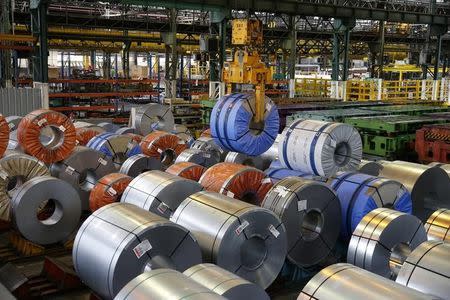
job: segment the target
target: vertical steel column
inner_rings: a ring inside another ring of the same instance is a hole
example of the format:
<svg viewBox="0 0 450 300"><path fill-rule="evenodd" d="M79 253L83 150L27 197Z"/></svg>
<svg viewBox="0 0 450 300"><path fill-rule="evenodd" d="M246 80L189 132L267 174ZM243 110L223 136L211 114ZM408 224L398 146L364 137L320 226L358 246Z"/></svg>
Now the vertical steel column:
<svg viewBox="0 0 450 300"><path fill-rule="evenodd" d="M33 79L35 82L46 83L48 82L48 44L47 31L48 31L46 15L48 4L48 0L30 0L31 24L31 30L33 36L37 37L38 41L35 46L33 56Z"/></svg>
<svg viewBox="0 0 450 300"><path fill-rule="evenodd" d="M442 35L437 35L436 51L434 69L433 79L436 80L440 79L439 78L439 68L441 55L442 47Z"/></svg>
<svg viewBox="0 0 450 300"><path fill-rule="evenodd" d="M5 50L0 51L0 87L5 86L5 87L10 85L12 76L11 71L11 50L3 49ZM11 12L10 1L6 0L0 0L0 33L4 33L9 34L11 33L11 23L10 16Z"/></svg>
<svg viewBox="0 0 450 300"><path fill-rule="evenodd" d="M297 58L297 33L296 26L297 22L295 16L289 16L289 32L290 30L289 39L289 49L290 51L288 64L289 86L289 98L294 98L295 96L295 69Z"/></svg>
<svg viewBox="0 0 450 300"><path fill-rule="evenodd" d="M152 54L150 53L148 53L147 58L148 72L148 76L150 80L153 76L153 71Z"/></svg>
<svg viewBox="0 0 450 300"><path fill-rule="evenodd" d="M122 54L122 66L124 77L128 79L130 78L130 62L129 64L130 56L130 52L131 42L125 42L124 44L124 48Z"/></svg>
<svg viewBox="0 0 450 300"><path fill-rule="evenodd" d="M90 54L90 62L91 66L94 70L95 72L96 66L96 51L94 50L92 50Z"/></svg>
<svg viewBox="0 0 450 300"><path fill-rule="evenodd" d="M379 48L380 46L378 57L378 72L377 76L378 78L382 78L383 74L384 62L384 55L385 35L385 21L379 21Z"/></svg>
<svg viewBox="0 0 450 300"><path fill-rule="evenodd" d="M181 98L183 95L183 87L184 63L184 56L182 52L180 56L179 73L179 91L177 96Z"/></svg>
<svg viewBox="0 0 450 300"><path fill-rule="evenodd" d="M63 78L65 78L65 74L64 59L64 51L61 51L61 72L60 70L61 74L61 78L65 79Z"/></svg>
<svg viewBox="0 0 450 300"><path fill-rule="evenodd" d="M66 76L70 79L72 75L71 68L71 62L70 49L67 53L68 57L68 61L67 59L68 65L68 76Z"/></svg>

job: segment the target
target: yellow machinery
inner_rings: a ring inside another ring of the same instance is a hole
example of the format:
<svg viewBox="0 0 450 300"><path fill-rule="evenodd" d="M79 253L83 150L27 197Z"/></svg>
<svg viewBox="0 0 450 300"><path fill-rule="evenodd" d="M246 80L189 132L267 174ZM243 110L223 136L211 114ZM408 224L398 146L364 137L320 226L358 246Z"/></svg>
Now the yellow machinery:
<svg viewBox="0 0 450 300"><path fill-rule="evenodd" d="M272 72L262 61L257 51L251 48L262 45L263 39L262 31L263 33L262 22L258 20L237 19L232 21L232 42L234 46L245 48L243 49L237 49L234 55L234 60L231 62L225 62L222 72L224 82L227 83L228 92L231 92L231 84L250 84L255 85L256 103L255 122L259 123L264 121L265 99L265 83L271 83L272 77Z"/></svg>

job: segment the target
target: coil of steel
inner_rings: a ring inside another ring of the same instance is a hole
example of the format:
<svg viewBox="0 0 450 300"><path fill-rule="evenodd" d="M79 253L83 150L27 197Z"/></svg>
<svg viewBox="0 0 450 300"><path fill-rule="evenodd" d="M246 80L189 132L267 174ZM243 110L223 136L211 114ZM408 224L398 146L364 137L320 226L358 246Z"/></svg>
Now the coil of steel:
<svg viewBox="0 0 450 300"><path fill-rule="evenodd" d="M259 285L265 289L275 280L284 262L287 251L286 232L284 226L276 215L269 210L246 203L217 193L203 191L192 195L182 202L171 218L172 221L190 230L197 239L202 250L203 261L213 263L241 277Z"/></svg>
<svg viewBox="0 0 450 300"><path fill-rule="evenodd" d="M96 136L105 132L104 128L98 127L82 127L80 128L76 128L76 136L78 145L85 146L90 140Z"/></svg>
<svg viewBox="0 0 450 300"><path fill-rule="evenodd" d="M267 169L270 165L272 161L265 159L264 159L262 155L258 156L250 156L246 154L234 152L229 152L226 157L224 161L225 162L234 163L243 165L248 166L250 166L263 171Z"/></svg>
<svg viewBox="0 0 450 300"><path fill-rule="evenodd" d="M148 156L160 159L161 163L166 167L167 167L174 163L178 155L180 155L187 147L184 141L177 136L173 134L161 131L155 131L145 136L141 143L141 147L142 153Z"/></svg>
<svg viewBox="0 0 450 300"><path fill-rule="evenodd" d="M8 147L10 132L10 128L7 121L3 116L4 115L0 114L0 157L2 157Z"/></svg>
<svg viewBox="0 0 450 300"><path fill-rule="evenodd" d="M190 180L161 171L156 170L154 171L149 171L137 176L128 186L122 196L121 202L135 205L143 209L166 218L169 218L178 207L183 200L195 193L202 190L202 188L200 184L192 180Z"/></svg>
<svg viewBox="0 0 450 300"><path fill-rule="evenodd" d="M272 146L265 152L261 154L261 156L263 159L271 162L276 161L279 159L278 150L280 142L281 138L282 140L282 135L280 134L278 134Z"/></svg>
<svg viewBox="0 0 450 300"><path fill-rule="evenodd" d="M184 271L194 265L201 263L201 252L198 244L194 237L184 228L161 217L130 204L122 203L112 203L97 210L84 221L76 236L72 253L75 270L82 281L93 290L102 298L111 299L131 280L145 271L161 268L169 268Z"/></svg>
<svg viewBox="0 0 450 300"><path fill-rule="evenodd" d="M49 176L50 174L49 170L45 164L34 157L21 153L14 153L14 152L0 159L0 220L9 223L11 212L11 199L19 187L33 178L40 176Z"/></svg>
<svg viewBox="0 0 450 300"><path fill-rule="evenodd" d="M423 242L427 240L426 232L421 222L417 217L400 212L385 208L377 208L368 213L360 222L353 233L349 245L347 255L347 262L387 278L395 279L404 261L411 251Z"/></svg>
<svg viewBox="0 0 450 300"><path fill-rule="evenodd" d="M359 173L347 172L343 172L328 180L331 187L336 191L341 204L342 213L341 236L344 239L348 239L359 223L364 216L375 208L384 207L391 208L408 214L412 214L412 205L411 196L407 189L400 183L396 181Z"/></svg>
<svg viewBox="0 0 450 300"><path fill-rule="evenodd" d="M119 128L119 126L109 122L101 122L96 125L102 128L107 132L111 133L115 133Z"/></svg>
<svg viewBox="0 0 450 300"><path fill-rule="evenodd" d="M189 162L197 164L205 167L208 168L220 162L220 156L216 153L211 151L207 151L196 149L186 149L178 155L175 161L175 163L185 162Z"/></svg>
<svg viewBox="0 0 450 300"><path fill-rule="evenodd" d="M286 229L288 250L287 258L293 263L301 267L306 267L316 264L325 258L333 248L339 235L339 226L341 222L341 209L339 200L333 190L325 184L306 179L295 177L288 177L275 184L267 194L261 206L274 212L280 218Z"/></svg>
<svg viewBox="0 0 450 300"><path fill-rule="evenodd" d="M138 132L142 135L146 135L154 131L160 131L171 132L174 127L174 118L170 106L153 103L148 104L140 106L136 108L135 121L135 126Z"/></svg>
<svg viewBox="0 0 450 300"><path fill-rule="evenodd" d="M210 123L211 135L219 146L230 151L239 152L254 156L260 155L269 149L274 142L277 136L279 128L279 118L278 111L274 103L266 96L265 103L264 120L259 124L253 121L256 110L256 100L254 94L247 94L239 93L227 95L218 100L211 113Z"/></svg>
<svg viewBox="0 0 450 300"><path fill-rule="evenodd" d="M121 134L135 134L137 133L135 128L129 127L122 127L115 131L117 132L114 133Z"/></svg>
<svg viewBox="0 0 450 300"><path fill-rule="evenodd" d="M46 163L51 163L60 161L68 157L76 145L76 133L74 125L68 117L61 113L49 110L42 109L33 111L24 117L19 124L17 132L18 141L25 152L33 156Z"/></svg>
<svg viewBox="0 0 450 300"><path fill-rule="evenodd" d="M396 282L424 293L445 299L448 299L450 295L450 244L440 241L427 241L418 246L407 258L402 267L397 277Z"/></svg>
<svg viewBox="0 0 450 300"><path fill-rule="evenodd" d="M83 210L89 210L89 196L92 190L100 178L115 171L115 168L113 163L109 157L103 153L84 146L77 146L70 156L60 162L52 164L50 168L51 174L53 176L61 179L72 185L78 193L81 200Z"/></svg>
<svg viewBox="0 0 450 300"><path fill-rule="evenodd" d="M122 165L119 172L127 175L133 177L135 177L145 172L153 170L162 170L163 166L160 160L143 154L138 154L128 158Z"/></svg>
<svg viewBox="0 0 450 300"><path fill-rule="evenodd" d="M111 173L99 179L98 181L92 189L89 198L89 207L92 212L104 206L115 202L119 202L123 193L128 185L132 181L131 177L124 174L118 173Z"/></svg>
<svg viewBox="0 0 450 300"><path fill-rule="evenodd" d="M390 300L394 299L427 300L431 300L436 298L429 295L423 294L413 289L405 287L392 281L362 269L349 264L339 263L330 266L322 270L313 277L307 284L299 295L297 300L334 300L338 299L355 300L359 300L363 299L370 300Z"/></svg>
<svg viewBox="0 0 450 300"><path fill-rule="evenodd" d="M206 170L206 168L200 165L194 163L188 162L179 162L181 163L176 163L169 167L166 171L167 173L178 176L198 182L203 174Z"/></svg>
<svg viewBox="0 0 450 300"><path fill-rule="evenodd" d="M212 291L230 300L270 300L270 298L265 291L261 287L242 278L214 264L204 263L192 267L183 272L184 275Z"/></svg>
<svg viewBox="0 0 450 300"><path fill-rule="evenodd" d="M23 152L20 146L20 144L18 140L17 133L18 126L23 117L18 116L10 116L5 118L8 123L9 129L9 139L7 149L10 150L21 151Z"/></svg>
<svg viewBox="0 0 450 300"><path fill-rule="evenodd" d="M437 241L441 241L450 242L450 210L446 209L439 209L432 214L428 219L425 224L425 228L427 232L428 240Z"/></svg>
<svg viewBox="0 0 450 300"><path fill-rule="evenodd" d="M202 176L199 183L207 190L219 193L256 205L260 205L268 191L272 186L271 179L266 177L265 173L252 167L223 162L215 165L209 168Z"/></svg>
<svg viewBox="0 0 450 300"><path fill-rule="evenodd" d="M130 281L117 295L113 300L142 300L146 299L153 300L223 300L229 299L221 296L208 289L179 272L169 269L157 269L142 274Z"/></svg>
<svg viewBox="0 0 450 300"><path fill-rule="evenodd" d="M431 214L436 210L442 208L450 208L450 198L446 195L450 195L450 178L444 170L438 167L431 167L413 163L398 161L389 162L385 161L378 161L369 163L363 166L360 171L367 174L388 178L400 182L410 191L413 205L413 214L419 217L422 221L426 221Z"/></svg>
<svg viewBox="0 0 450 300"><path fill-rule="evenodd" d="M37 244L44 245L51 244L63 241L69 237L77 227L81 214L81 202L77 192L71 185L64 181L50 176L39 176L31 179L23 184L18 188L11 201L12 209L12 219L17 230L27 239ZM39 214L40 209L44 204L48 208L49 212L45 217Z"/></svg>
<svg viewBox="0 0 450 300"><path fill-rule="evenodd" d="M191 132L186 126L178 124L175 124L172 133L176 135L180 138L185 141L186 144L190 147L193 143L195 140Z"/></svg>
<svg viewBox="0 0 450 300"><path fill-rule="evenodd" d="M223 161L228 153L229 152L223 149L218 145L216 143L212 137L201 137L194 141L194 143L189 147L192 149L196 149L205 151L209 153L213 156L219 156L221 161Z"/></svg>
<svg viewBox="0 0 450 300"><path fill-rule="evenodd" d="M355 170L360 163L362 156L362 143L361 138L357 130L351 126L347 124L328 122L313 120L297 120L283 131L279 147L279 159L282 165L287 168L301 171L308 174L313 174L321 176L329 176L333 175L339 171L347 171Z"/></svg>

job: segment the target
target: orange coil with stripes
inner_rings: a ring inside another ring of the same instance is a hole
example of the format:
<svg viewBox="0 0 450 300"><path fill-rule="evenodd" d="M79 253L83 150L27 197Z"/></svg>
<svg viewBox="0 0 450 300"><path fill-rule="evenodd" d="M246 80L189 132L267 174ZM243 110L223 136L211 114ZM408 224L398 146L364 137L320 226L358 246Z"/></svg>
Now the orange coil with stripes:
<svg viewBox="0 0 450 300"><path fill-rule="evenodd" d="M9 140L9 136L10 132L8 123L4 117L0 113L0 157L2 157L6 150L8 145Z"/></svg>
<svg viewBox="0 0 450 300"><path fill-rule="evenodd" d="M131 133L126 133L125 135L132 137L132 140L138 143L142 143L141 142L144 137L142 135Z"/></svg>
<svg viewBox="0 0 450 300"><path fill-rule="evenodd" d="M25 152L33 156L46 163L51 163L63 160L69 156L76 145L76 131L74 125L68 117L61 113L49 110L41 109L32 112L24 117L19 124L17 132L18 140Z"/></svg>
<svg viewBox="0 0 450 300"><path fill-rule="evenodd" d="M206 170L206 168L200 165L190 162L180 162L170 166L166 171L167 173L196 181L199 181L201 177Z"/></svg>
<svg viewBox="0 0 450 300"><path fill-rule="evenodd" d="M205 130L201 133L200 137L212 137L211 134L211 129L207 129Z"/></svg>
<svg viewBox="0 0 450 300"><path fill-rule="evenodd" d="M132 180L133 178L127 175L120 173L111 173L101 178L94 187L91 191L89 201L89 207L92 212L104 206L115 202L119 202L122 195L126 188Z"/></svg>
<svg viewBox="0 0 450 300"><path fill-rule="evenodd" d="M172 164L175 160L177 156L187 148L185 141L181 139L176 135L169 133L161 131L155 131L145 136L140 145L143 153L148 156L160 159L163 165L168 166Z"/></svg>
<svg viewBox="0 0 450 300"><path fill-rule="evenodd" d="M86 146L89 141L94 137L103 132L99 130L94 128L84 127L80 127L82 128L76 128L76 136L78 144L79 145Z"/></svg>
<svg viewBox="0 0 450 300"><path fill-rule="evenodd" d="M265 173L255 168L238 164L223 162L215 165L209 168L202 176L199 181L202 186L207 190L219 193L259 206L262 201L269 190L273 185L270 179L266 177Z"/></svg>

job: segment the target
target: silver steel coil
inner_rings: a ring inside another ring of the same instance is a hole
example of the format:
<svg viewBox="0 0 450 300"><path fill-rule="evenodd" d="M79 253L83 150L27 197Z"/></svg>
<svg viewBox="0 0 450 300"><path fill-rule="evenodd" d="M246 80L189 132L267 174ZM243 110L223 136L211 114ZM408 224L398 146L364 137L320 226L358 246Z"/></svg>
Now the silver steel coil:
<svg viewBox="0 0 450 300"><path fill-rule="evenodd" d="M193 194L202 190L202 186L197 182L167 173L162 171L155 170L142 173L133 179L124 192L121 199L121 203L129 203L163 217L168 218L172 215L181 203L188 197Z"/></svg>
<svg viewBox="0 0 450 300"><path fill-rule="evenodd" d="M76 127L74 128L87 128L95 130L101 133L106 131L103 127L99 126L101 124L97 125L92 123L80 121L77 121L72 124Z"/></svg>
<svg viewBox="0 0 450 300"><path fill-rule="evenodd" d="M203 256L203 261L213 263L241 277L257 284L265 289L275 280L284 262L287 251L286 232L284 226L276 215L272 211L212 192L199 192L188 197L178 208L172 216L171 220L191 231L197 239L202 250Z"/></svg>
<svg viewBox="0 0 450 300"><path fill-rule="evenodd" d="M184 162L191 162L205 167L208 168L220 162L220 157L217 152L212 151L208 151L196 149L186 149L178 155L175 161L175 163Z"/></svg>
<svg viewBox="0 0 450 300"><path fill-rule="evenodd" d="M132 177L136 177L141 174L148 171L155 170L163 170L163 165L160 160L152 157L147 156L143 154L138 154L128 158L122 165L119 172L127 175Z"/></svg>
<svg viewBox="0 0 450 300"><path fill-rule="evenodd" d="M194 141L194 142L190 147L190 148L195 149L197 149L209 152L212 155L216 155L220 156L221 161L223 161L227 155L228 151L223 149L218 145L217 145L212 137L201 137Z"/></svg>
<svg viewBox="0 0 450 300"><path fill-rule="evenodd" d="M107 132L113 133L117 131L119 128L119 126L109 122L100 122L102 123L98 123L97 126L104 129Z"/></svg>
<svg viewBox="0 0 450 300"><path fill-rule="evenodd" d="M136 108L136 111L134 123L135 127L139 134L144 136L150 133L155 130L170 132L174 129L174 118L170 106L153 103L143 105Z"/></svg>
<svg viewBox="0 0 450 300"><path fill-rule="evenodd" d="M10 130L9 139L7 149L10 150L17 150L22 152L21 149L17 136L17 129L19 124L22 119L22 117L18 116L10 116L5 118Z"/></svg>
<svg viewBox="0 0 450 300"><path fill-rule="evenodd" d="M181 273L170 269L157 269L140 275L129 282L117 295L113 300L143 300L145 299L152 300L223 300L227 299L202 286Z"/></svg>
<svg viewBox="0 0 450 300"><path fill-rule="evenodd" d="M136 129L131 127L123 127L119 128L119 129L115 131L115 133L120 134L126 134L130 133L134 134L136 133Z"/></svg>
<svg viewBox="0 0 450 300"><path fill-rule="evenodd" d="M228 152L228 153L225 158L224 162L227 162L239 164L253 167L263 171L267 169L270 165L272 161L264 158L262 155L258 156L250 156L246 154L235 152Z"/></svg>
<svg viewBox="0 0 450 300"><path fill-rule="evenodd" d="M178 124L175 124L172 133L176 134L178 137L185 141L186 144L190 146L191 145L192 145L195 140L191 132L186 126Z"/></svg>
<svg viewBox="0 0 450 300"><path fill-rule="evenodd" d="M81 216L81 202L77 192L70 184L60 179L49 176L41 176L33 178L26 182L18 188L11 201L12 209L12 219L15 226L20 233L27 239L37 244L46 245L64 241L72 234L77 227ZM43 205L51 207L49 216L40 217L39 212Z"/></svg>
<svg viewBox="0 0 450 300"><path fill-rule="evenodd" d="M398 283L426 294L432 295L444 299L448 299L450 296L450 244L440 241L427 241L418 246L407 258L402 267L397 277L396 282Z"/></svg>
<svg viewBox="0 0 450 300"><path fill-rule="evenodd" d="M270 300L270 298L265 291L261 287L242 278L214 264L205 263L194 266L183 272L183 274L201 285L230 300Z"/></svg>
<svg viewBox="0 0 450 300"><path fill-rule="evenodd" d="M450 209L439 209L432 214L428 219L425 224L425 228L427 232L428 240L435 241L441 241L450 242Z"/></svg>
<svg viewBox="0 0 450 300"><path fill-rule="evenodd" d="M110 158L103 153L84 146L77 146L68 158L62 161L51 165L50 170L52 176L59 178L67 182L73 186L77 192L81 200L83 210L89 210L89 200L90 192L97 183L99 179L108 174L115 172L114 164Z"/></svg>
<svg viewBox="0 0 450 300"><path fill-rule="evenodd" d="M421 222L417 217L386 208L377 208L369 213L363 218L354 231L349 244L347 255L347 262L387 278L395 279L404 261L409 254L413 250L423 242L427 240L426 232Z"/></svg>
<svg viewBox="0 0 450 300"><path fill-rule="evenodd" d="M146 271L163 268L169 268L183 271L194 265L201 263L201 252L197 242L188 230L161 217L130 204L120 203L112 203L97 210L83 223L76 236L72 253L73 257L74 267L81 280L101 297L107 299L111 299L129 282L137 276Z"/></svg>
<svg viewBox="0 0 450 300"><path fill-rule="evenodd" d="M275 184L267 194L261 206L274 212L280 218L286 229L288 250L287 257L290 261L300 267L305 267L317 264L327 256L334 247L339 235L341 220L341 206L338 198L331 188L324 184L311 180L295 177L288 177Z"/></svg>
<svg viewBox="0 0 450 300"><path fill-rule="evenodd" d="M280 143L281 138L282 140L282 135L280 134L278 134L273 144L267 151L260 155L264 160L271 161L275 161L279 159L279 155L278 151Z"/></svg>
<svg viewBox="0 0 450 300"><path fill-rule="evenodd" d="M313 277L307 284L299 295L297 300L359 300L363 299L368 300L391 300L395 299L424 300L437 299L429 295L423 294L413 289L405 287L392 281L357 267L350 264L339 263L330 266L322 270Z"/></svg>

